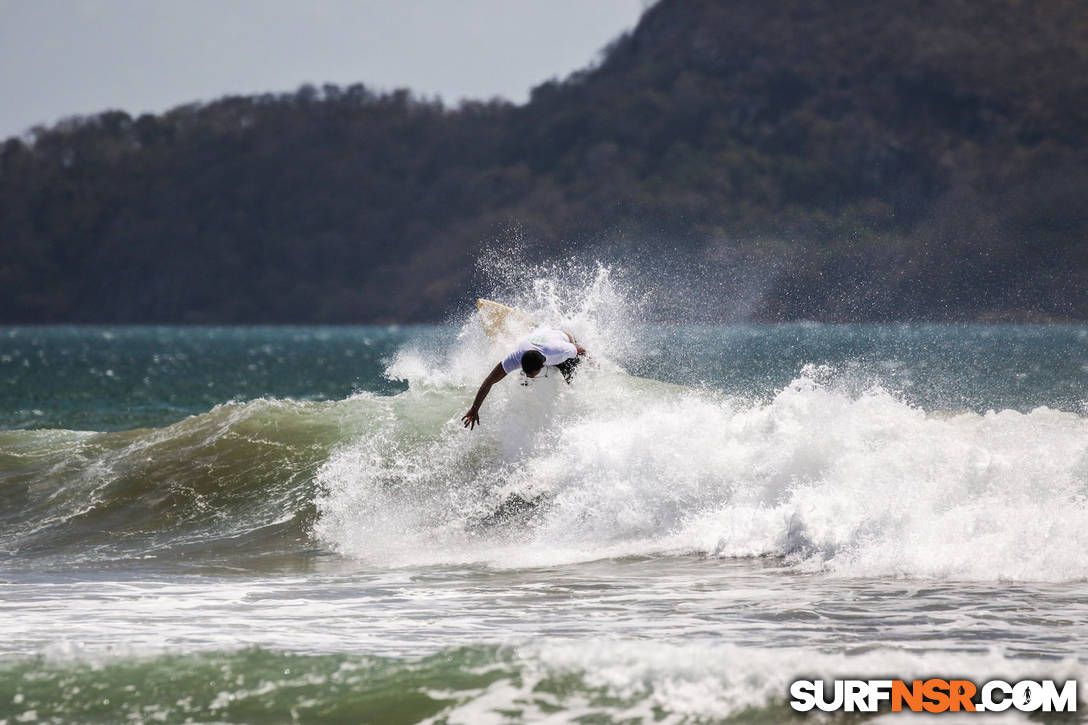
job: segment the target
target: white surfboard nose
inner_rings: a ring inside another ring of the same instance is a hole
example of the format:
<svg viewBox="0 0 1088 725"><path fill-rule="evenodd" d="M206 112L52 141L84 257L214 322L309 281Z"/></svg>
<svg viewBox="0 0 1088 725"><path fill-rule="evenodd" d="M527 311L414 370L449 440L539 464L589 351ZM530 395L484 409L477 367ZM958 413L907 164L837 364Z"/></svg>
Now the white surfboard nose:
<svg viewBox="0 0 1088 725"><path fill-rule="evenodd" d="M536 326L533 320L523 312L497 302L485 299L478 298L476 304L481 323L487 335L493 339L508 336L517 336L529 331Z"/></svg>

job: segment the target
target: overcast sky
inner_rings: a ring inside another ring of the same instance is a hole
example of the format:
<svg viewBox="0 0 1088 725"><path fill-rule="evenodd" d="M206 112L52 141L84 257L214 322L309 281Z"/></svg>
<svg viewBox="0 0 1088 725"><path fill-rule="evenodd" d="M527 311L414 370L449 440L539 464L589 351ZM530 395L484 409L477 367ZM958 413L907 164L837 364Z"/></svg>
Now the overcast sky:
<svg viewBox="0 0 1088 725"><path fill-rule="evenodd" d="M119 108L134 114L165 109L194 100L210 100L229 93L247 94L293 90L305 82L346 84L361 82L383 91L403 86L453 103L463 98L503 97L524 102L531 87L552 77L561 77L592 62L609 41L635 25L647 0L0 0L0 138L18 134L39 123L52 123L65 116Z"/></svg>

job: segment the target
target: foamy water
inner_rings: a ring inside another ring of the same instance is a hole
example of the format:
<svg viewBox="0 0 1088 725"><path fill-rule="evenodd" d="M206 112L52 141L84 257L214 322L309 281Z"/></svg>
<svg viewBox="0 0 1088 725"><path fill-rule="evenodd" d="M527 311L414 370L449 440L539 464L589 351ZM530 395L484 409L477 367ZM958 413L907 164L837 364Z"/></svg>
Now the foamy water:
<svg viewBox="0 0 1088 725"><path fill-rule="evenodd" d="M522 386L514 375L491 391L476 431L459 424L480 381L513 341L489 339L469 314L443 327L402 329L8 329L0 340L0 613L0 722L357 722L753 722L790 722L787 684L800 677L1077 678L1084 685L1088 646L1088 327L678 326L654 323L651 306L604 268L571 266L529 276L500 268L495 293L540 321L570 330L594 356L569 386L555 374Z"/></svg>
<svg viewBox="0 0 1088 725"><path fill-rule="evenodd" d="M408 348L400 350L387 375L409 382L402 407L442 409L443 416L385 415L375 431L340 447L320 469L316 536L335 550L379 566L483 562L498 566L535 566L608 557L672 553L735 557L780 556L801 571L822 571L844 576L909 576L979 580L1072 581L1088 579L1088 420L1080 413L1039 407L1022 412L927 409L876 383L858 384L857 376L828 365L805 365L766 401L702 386L668 384L628 374L621 365L656 351L651 332L617 341L613 329L602 335L579 308L564 317L550 291L532 314L573 332L595 353L592 363L568 387L558 375L520 385L513 375L495 387L484 406L481 428L466 432L453 415L510 340L490 341L473 321L466 324L452 349L429 354ZM474 525L510 500L535 502L517 518L515 535ZM609 308L608 275L601 271L592 298L608 321L622 316Z"/></svg>
<svg viewBox="0 0 1088 725"><path fill-rule="evenodd" d="M804 570L824 570L844 575L1065 581L1088 578L1088 508L1084 500L1088 453L1088 421L1076 414L1040 408L1029 412L929 412L907 405L878 387L855 397L829 388L810 370L765 404L635 379L618 373L589 372L568 389L558 381L526 388L511 384L488 399L482 428L469 433L448 419L428 430L398 430L399 420L336 451L317 476L325 491L315 532L336 550L382 565L484 561L513 567L602 557L675 552L730 556L782 555ZM514 495L541 501L513 541L480 541L470 523Z"/></svg>

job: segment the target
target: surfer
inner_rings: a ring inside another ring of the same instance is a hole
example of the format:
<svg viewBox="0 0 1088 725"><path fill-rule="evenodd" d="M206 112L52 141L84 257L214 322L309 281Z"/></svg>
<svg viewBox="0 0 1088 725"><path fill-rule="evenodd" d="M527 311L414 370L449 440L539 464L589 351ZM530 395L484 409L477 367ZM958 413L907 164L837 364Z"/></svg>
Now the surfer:
<svg viewBox="0 0 1088 725"><path fill-rule="evenodd" d="M517 348L496 365L482 383L470 409L462 418L465 427L472 429L480 423L479 409L492 386L520 367L527 378L535 378L546 365L556 366L570 384L574 369L580 361L580 356L586 355L586 350L578 345L570 334L554 328L540 327L533 331L518 344Z"/></svg>

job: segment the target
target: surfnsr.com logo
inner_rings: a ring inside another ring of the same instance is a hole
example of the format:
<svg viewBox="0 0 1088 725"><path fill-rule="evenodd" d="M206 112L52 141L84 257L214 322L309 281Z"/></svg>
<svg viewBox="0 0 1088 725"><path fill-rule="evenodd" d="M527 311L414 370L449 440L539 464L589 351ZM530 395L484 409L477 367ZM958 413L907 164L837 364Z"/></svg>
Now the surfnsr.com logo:
<svg viewBox="0 0 1088 725"><path fill-rule="evenodd" d="M1023 712L1077 712L1077 680L1070 680L1059 684L1052 680L1027 680L1011 683L1001 680L991 680L979 686L968 680L930 678L925 680L834 680L831 684L820 680L797 680L790 685L791 706L795 711L806 712L816 709L827 712L876 712L884 708L894 712L907 711L933 713L956 712L1001 712L1011 708Z"/></svg>

